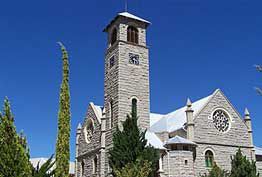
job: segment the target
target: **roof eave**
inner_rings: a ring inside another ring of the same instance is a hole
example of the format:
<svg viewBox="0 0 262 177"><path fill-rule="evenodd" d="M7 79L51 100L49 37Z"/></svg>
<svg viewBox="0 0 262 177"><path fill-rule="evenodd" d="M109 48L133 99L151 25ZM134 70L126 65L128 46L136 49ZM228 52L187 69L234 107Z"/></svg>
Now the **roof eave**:
<svg viewBox="0 0 262 177"><path fill-rule="evenodd" d="M132 18L118 14L104 29L103 28L103 32L107 32L110 26L116 21L117 21L118 18L121 17L130 19L144 23L146 25L146 29L151 23L151 22L144 20L140 20Z"/></svg>

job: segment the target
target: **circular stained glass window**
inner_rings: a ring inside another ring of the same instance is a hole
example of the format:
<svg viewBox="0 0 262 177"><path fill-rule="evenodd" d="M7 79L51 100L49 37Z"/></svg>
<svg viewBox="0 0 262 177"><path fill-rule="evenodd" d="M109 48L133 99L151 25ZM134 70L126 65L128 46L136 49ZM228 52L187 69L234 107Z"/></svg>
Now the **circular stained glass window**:
<svg viewBox="0 0 262 177"><path fill-rule="evenodd" d="M221 132L225 132L229 130L230 124L230 118L226 112L220 109L218 110L216 110L213 114L213 122L216 128Z"/></svg>

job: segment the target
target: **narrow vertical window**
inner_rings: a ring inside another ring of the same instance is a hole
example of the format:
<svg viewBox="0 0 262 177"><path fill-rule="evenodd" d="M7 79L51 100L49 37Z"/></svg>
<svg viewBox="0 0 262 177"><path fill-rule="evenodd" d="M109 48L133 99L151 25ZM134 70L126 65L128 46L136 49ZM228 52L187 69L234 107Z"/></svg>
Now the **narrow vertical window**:
<svg viewBox="0 0 262 177"><path fill-rule="evenodd" d="M212 151L208 150L205 152L205 159L206 167L212 167L214 162L214 157Z"/></svg>
<svg viewBox="0 0 262 177"><path fill-rule="evenodd" d="M116 28L114 28L111 35L111 45L113 45L117 40L117 32Z"/></svg>
<svg viewBox="0 0 262 177"><path fill-rule="evenodd" d="M114 118L113 105L113 101L110 101L110 128L113 128L114 122L113 123Z"/></svg>
<svg viewBox="0 0 262 177"><path fill-rule="evenodd" d="M109 60L109 68L112 68L115 64L115 56L112 56Z"/></svg>
<svg viewBox="0 0 262 177"><path fill-rule="evenodd" d="M84 175L84 167L85 165L83 160L81 163L81 177L85 176Z"/></svg>
<svg viewBox="0 0 262 177"><path fill-rule="evenodd" d="M133 98L132 101L132 114L137 115L137 99Z"/></svg>
<svg viewBox="0 0 262 177"><path fill-rule="evenodd" d="M134 26L129 26L127 30L127 41L130 42L137 44L138 44L138 41L139 37L137 28L133 27Z"/></svg>
<svg viewBox="0 0 262 177"><path fill-rule="evenodd" d="M97 160L98 162L97 155L93 160L93 174L96 174L97 172Z"/></svg>

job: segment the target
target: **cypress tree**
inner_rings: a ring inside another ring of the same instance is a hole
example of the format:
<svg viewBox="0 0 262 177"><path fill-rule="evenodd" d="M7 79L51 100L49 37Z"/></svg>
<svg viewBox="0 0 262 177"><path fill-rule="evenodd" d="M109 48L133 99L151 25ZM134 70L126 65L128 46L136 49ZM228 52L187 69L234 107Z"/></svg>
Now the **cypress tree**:
<svg viewBox="0 0 262 177"><path fill-rule="evenodd" d="M141 133L137 125L137 121L138 117L137 116L136 109L132 109L131 116L127 114L127 118L123 124L123 130L121 131L118 127L113 135L113 148L109 152L110 157L109 158L109 162L110 166L113 170L112 172L113 176L116 176L115 172L120 171L128 165L136 164L137 160L146 162L150 163L151 172L149 176L153 176L156 171L157 166L159 158L159 152L151 146L147 146L147 140L145 139L145 135L146 131L142 132Z"/></svg>
<svg viewBox="0 0 262 177"><path fill-rule="evenodd" d="M56 168L55 177L67 177L69 176L69 172L70 150L70 119L71 115L70 114L70 106L69 75L69 67L68 54L65 47L64 47L62 43L58 43L61 47L62 52L63 68L63 78L60 90L60 103L58 117L58 132L56 146Z"/></svg>
<svg viewBox="0 0 262 177"><path fill-rule="evenodd" d="M3 113L0 113L0 147L0 176L3 177L30 177L31 173L32 167L29 160L29 152L26 141L25 137L21 135L21 136L18 135L14 124L14 118L12 114L10 104L7 98L4 102L4 108Z"/></svg>
<svg viewBox="0 0 262 177"><path fill-rule="evenodd" d="M230 177L257 177L260 175L257 172L256 165L257 164L253 161L250 162L246 157L247 156L243 156L241 150L239 149L232 159L231 164L231 173Z"/></svg>

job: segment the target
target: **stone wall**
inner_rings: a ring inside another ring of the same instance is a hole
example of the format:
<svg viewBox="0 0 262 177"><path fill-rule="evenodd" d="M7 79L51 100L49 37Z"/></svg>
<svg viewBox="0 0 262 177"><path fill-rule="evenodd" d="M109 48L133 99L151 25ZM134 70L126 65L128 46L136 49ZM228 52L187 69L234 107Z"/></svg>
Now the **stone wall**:
<svg viewBox="0 0 262 177"><path fill-rule="evenodd" d="M234 108L226 98L221 91L217 90L213 97L201 112L197 116L194 120L195 124L195 141L198 145L196 152L196 159L195 164L196 170L196 174L202 173L206 172L207 168L205 166L205 159L204 155L206 150L209 149L213 151L215 160L218 165L224 169L229 170L231 167L231 156L235 154L239 146L244 154L251 160L251 152L253 147L250 143L247 126L246 126L237 112ZM211 114L217 108L221 108L227 111L230 116L232 120L231 127L228 132L222 133L215 128Z"/></svg>
<svg viewBox="0 0 262 177"><path fill-rule="evenodd" d="M100 173L100 166L101 156L100 149L101 145L100 141L101 131L101 126L91 105L89 105L86 118L83 123L81 133L79 137L78 148L78 157L76 157L77 161L77 177L81 177L82 171L82 167L81 163L84 162L84 177L92 177ZM92 137L90 143L87 143L85 137L84 130L86 127L88 119L92 119L95 127L93 136ZM93 160L97 155L97 162L98 162L97 167L97 171L94 175L92 172L93 166Z"/></svg>
<svg viewBox="0 0 262 177"><path fill-rule="evenodd" d="M230 171L231 169L231 157L237 153L238 147L223 146L219 145L203 144L198 144L198 146L196 149L195 169L195 175L198 176L201 174L207 173L207 171L211 168L206 167L205 160L205 153L207 150L211 150L212 151L214 156L214 160L217 164L220 167L225 170ZM245 155L251 160L250 148L243 148L241 149L244 155Z"/></svg>
<svg viewBox="0 0 262 177"><path fill-rule="evenodd" d="M194 177L194 170L193 157L193 153L190 151L184 151L180 150L182 151L169 151L166 156L165 159L166 159L164 164L168 166L168 170L166 167L165 170L166 170L165 175L169 177Z"/></svg>
<svg viewBox="0 0 262 177"><path fill-rule="evenodd" d="M258 161L256 162L257 170L259 173L261 177L262 174L262 161Z"/></svg>

